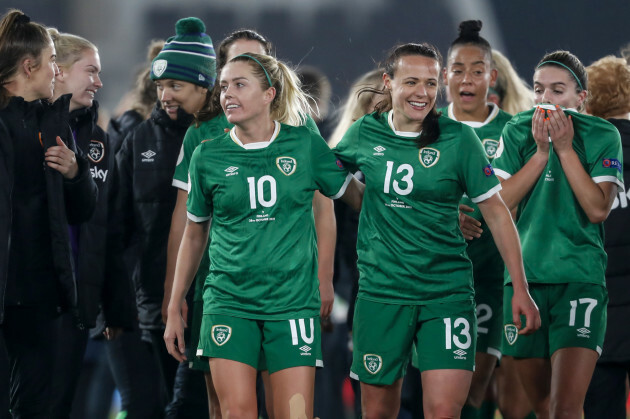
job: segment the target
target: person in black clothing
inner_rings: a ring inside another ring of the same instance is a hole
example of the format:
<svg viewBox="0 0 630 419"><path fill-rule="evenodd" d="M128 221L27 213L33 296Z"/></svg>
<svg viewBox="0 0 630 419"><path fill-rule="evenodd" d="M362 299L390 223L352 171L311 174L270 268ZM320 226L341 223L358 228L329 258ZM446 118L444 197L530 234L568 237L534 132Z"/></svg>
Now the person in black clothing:
<svg viewBox="0 0 630 419"><path fill-rule="evenodd" d="M66 95L51 105L47 100L53 96L54 79L58 71L54 44L44 26L30 21L29 17L17 10L11 10L0 21L0 104L0 221L0 240L3 244L0 251L0 328L10 367L10 407L13 418L50 418L52 369L57 331L55 320L62 311L69 310L78 325L85 323L78 305L76 271L72 253L68 224L83 223L91 217L96 204L97 188L90 174L88 162L76 147L67 122L70 97Z"/></svg>
<svg viewBox="0 0 630 419"><path fill-rule="evenodd" d="M608 264L606 272L606 285L609 291L607 326L602 354L597 363L586 397L584 407L585 418L626 418L626 382L630 374L630 330L627 325L627 320L630 316L630 266L627 259L630 254L630 236L627 231L630 224L629 196L627 191L618 192L609 215L604 224L605 238L604 247L608 257ZM587 68L590 96L586 103L587 113L606 119L620 131L623 150L623 173L626 180L630 178L630 68L624 59L611 56L607 56L597 61Z"/></svg>
<svg viewBox="0 0 630 419"><path fill-rule="evenodd" d="M97 316L102 312L95 333L104 335L108 340L117 337L123 329L132 329L135 315L135 304L130 282L125 270L113 271L116 265L105 262L113 257L107 250L108 233L112 234L116 231L115 226L108 226L108 213L113 170L114 158L106 133L97 125L98 115L98 103L94 101L95 94L102 86L99 74L101 70L100 58L96 46L84 38L70 34L61 34L52 27L49 32L56 48L59 71L56 78L54 100L65 94L71 94L69 121L77 147L85 153L91 166L90 172L99 189L98 204L92 217L87 222L69 227L74 260L77 268L79 312L83 321L79 328L72 327L72 316L68 314L61 315L58 322L60 341L58 346L55 366L52 416L56 418L69 417L88 339L88 330L97 326Z"/></svg>
<svg viewBox="0 0 630 419"><path fill-rule="evenodd" d="M124 229L125 244L134 239L138 247L132 275L135 286L140 328L143 340L150 344L162 379L162 387L165 391L164 405L172 399L176 371L179 365L167 352L163 342L164 327L161 310L164 293L164 280L166 273L166 256L171 217L175 205L177 194L171 183L185 133L194 120L194 114L209 104L211 88L216 77L214 49L210 37L205 34L205 26L197 17L178 20L176 27L176 36L170 38L152 64L151 77L156 83L159 100L149 119L139 124L124 140L116 159L116 175L120 181L117 200L117 213L123 217L120 221ZM185 374L191 374L200 384L186 387L201 390L193 403L198 411L185 417L200 417L208 414L202 374L184 367ZM187 406L172 407L182 412ZM173 414L170 405L166 415ZM153 400L146 400L145 403L155 404Z"/></svg>

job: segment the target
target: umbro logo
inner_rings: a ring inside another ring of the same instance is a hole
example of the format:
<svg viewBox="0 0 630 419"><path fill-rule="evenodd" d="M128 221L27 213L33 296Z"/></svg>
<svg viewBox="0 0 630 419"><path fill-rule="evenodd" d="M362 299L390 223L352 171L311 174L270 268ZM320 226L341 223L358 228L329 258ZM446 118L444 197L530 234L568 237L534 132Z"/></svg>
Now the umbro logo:
<svg viewBox="0 0 630 419"><path fill-rule="evenodd" d="M307 346L308 345L303 345L303 346L299 348L302 352L301 355L311 356L309 355L311 355L310 350L311 352L311 347Z"/></svg>
<svg viewBox="0 0 630 419"><path fill-rule="evenodd" d="M234 166L230 166L224 170L227 174L226 173L226 177L228 176L232 176L238 174L238 167Z"/></svg>
<svg viewBox="0 0 630 419"><path fill-rule="evenodd" d="M140 154L143 156L142 162L153 162L154 160L153 158L157 153L151 150L148 150Z"/></svg>
<svg viewBox="0 0 630 419"><path fill-rule="evenodd" d="M459 349L452 352L455 354L454 360L455 359L466 359L467 352L461 349Z"/></svg>
<svg viewBox="0 0 630 419"><path fill-rule="evenodd" d="M581 329L577 329L578 335L578 337L583 337L590 338L590 330L586 328L579 328Z"/></svg>
<svg viewBox="0 0 630 419"><path fill-rule="evenodd" d="M377 152L372 155L383 156L384 154L383 152L387 149L384 147L379 145L379 146L374 147L374 150Z"/></svg>

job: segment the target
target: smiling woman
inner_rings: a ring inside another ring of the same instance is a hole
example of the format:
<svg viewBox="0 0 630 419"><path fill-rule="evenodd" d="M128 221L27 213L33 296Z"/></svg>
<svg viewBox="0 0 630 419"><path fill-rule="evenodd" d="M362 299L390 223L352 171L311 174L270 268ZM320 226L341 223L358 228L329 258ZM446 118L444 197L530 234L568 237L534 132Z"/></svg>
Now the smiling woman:
<svg viewBox="0 0 630 419"><path fill-rule="evenodd" d="M54 346L50 344L58 339L56 319L61 312L72 312L71 321L82 324L77 297L77 280L71 248L72 238L68 230L68 223L82 223L91 217L95 206L97 189L91 176L88 163L76 146L67 123L69 98L63 98L52 104L48 101L53 95L54 80L58 70L55 60L55 47L45 27L34 22L20 11L10 10L0 21L0 137L0 185L3 197L0 201L0 242L4 243L0 255L0 329L10 366L10 409L15 417L49 417L53 384Z"/></svg>

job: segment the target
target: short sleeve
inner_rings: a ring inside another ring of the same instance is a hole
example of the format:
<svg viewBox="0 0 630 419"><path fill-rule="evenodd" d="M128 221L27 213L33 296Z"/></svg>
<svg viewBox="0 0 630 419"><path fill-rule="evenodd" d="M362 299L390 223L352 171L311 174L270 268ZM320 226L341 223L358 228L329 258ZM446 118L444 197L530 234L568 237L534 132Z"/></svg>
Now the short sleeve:
<svg viewBox="0 0 630 419"><path fill-rule="evenodd" d="M328 146L323 138L318 135L311 135L311 165L313 178L319 190L326 196L336 199L342 196L351 180L352 176Z"/></svg>
<svg viewBox="0 0 630 419"><path fill-rule="evenodd" d="M189 193L187 203L187 214L189 219L195 222L204 222L211 218L212 212L211 195L205 192L204 181L205 176L203 164L203 160L200 156L202 147L198 147L193 153L191 160L189 173L190 179L188 189Z"/></svg>
<svg viewBox="0 0 630 419"><path fill-rule="evenodd" d="M183 190L188 191L188 174L191 158L194 151L201 141L200 134L201 136L200 129L193 127L187 129L177 161L177 163L173 179L172 185Z"/></svg>
<svg viewBox="0 0 630 419"><path fill-rule="evenodd" d="M459 150L460 155L466 156L458 166L460 170L459 177L463 184L465 192L474 203L482 202L498 192L501 187L492 167L487 158L483 146L474 131L468 126L462 125L461 142Z"/></svg>
<svg viewBox="0 0 630 419"><path fill-rule="evenodd" d="M495 174L503 179L508 179L522 168L523 164L522 156L519 147L519 136L528 134L520 132L519 125L508 122L504 128L500 137L499 144L493 163Z"/></svg>
<svg viewBox="0 0 630 419"><path fill-rule="evenodd" d="M623 166L623 155L621 139L618 131L613 125L606 123L605 127L602 120L602 125L601 129L597 130L597 137L596 144L599 146L587 157L589 162L589 174L595 183L610 182L617 184L619 192L624 191Z"/></svg>
<svg viewBox="0 0 630 419"><path fill-rule="evenodd" d="M358 149L360 128L363 118L361 118L350 126L338 144L334 147L333 151L337 157L348 170L353 173L359 170L358 165Z"/></svg>
<svg viewBox="0 0 630 419"><path fill-rule="evenodd" d="M316 123L313 118L309 115L307 115L306 120L304 126L306 127L314 133L320 135L320 132L318 127Z"/></svg>

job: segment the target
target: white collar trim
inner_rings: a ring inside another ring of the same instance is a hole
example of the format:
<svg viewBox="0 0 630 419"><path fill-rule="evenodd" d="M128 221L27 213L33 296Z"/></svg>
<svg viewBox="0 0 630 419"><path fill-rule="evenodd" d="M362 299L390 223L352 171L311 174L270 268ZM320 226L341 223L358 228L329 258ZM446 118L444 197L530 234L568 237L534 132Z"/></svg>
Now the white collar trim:
<svg viewBox="0 0 630 419"><path fill-rule="evenodd" d="M230 131L230 135L233 141L240 146L245 149L252 150L258 149L262 149L268 147L277 137L280 131L281 124L277 121L274 122L275 127L271 137L268 141L258 142L243 144L236 134L235 129L237 127L233 127Z"/></svg>

